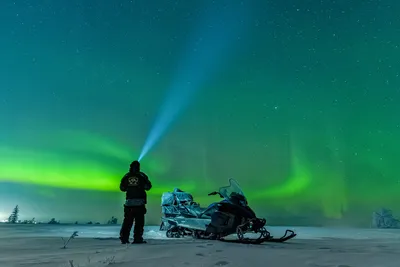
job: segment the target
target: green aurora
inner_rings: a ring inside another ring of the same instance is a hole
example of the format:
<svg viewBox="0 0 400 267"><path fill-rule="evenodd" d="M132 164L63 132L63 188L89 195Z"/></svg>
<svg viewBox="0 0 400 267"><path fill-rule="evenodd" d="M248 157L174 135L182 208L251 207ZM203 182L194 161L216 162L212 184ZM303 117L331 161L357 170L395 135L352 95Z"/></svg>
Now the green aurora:
<svg viewBox="0 0 400 267"><path fill-rule="evenodd" d="M372 3L338 1L334 3L296 4L286 1L249 1L252 13L248 28L229 64L219 64L225 67L200 90L195 100L174 122L160 141L142 161L142 167L154 185L149 194L148 223L158 223L161 193L177 187L192 192L196 200L205 205L217 200L206 195L234 178L239 182L258 213L276 223L297 224L321 224L335 222L358 225L369 225L372 211L385 206L400 214L400 138L400 105L400 33L399 2ZM0 146L0 216L6 218L16 204L20 204L22 217L47 220L53 217L66 221L84 220L105 221L112 216L122 217L123 193L119 192L119 182L132 160L137 158L170 84L190 32L201 9L212 6L211 1L186 2L151 1L87 4L57 3L50 6L38 1L30 6L16 3L0 12L7 21L2 27L4 40L0 45L1 51L7 51L1 63Z"/></svg>

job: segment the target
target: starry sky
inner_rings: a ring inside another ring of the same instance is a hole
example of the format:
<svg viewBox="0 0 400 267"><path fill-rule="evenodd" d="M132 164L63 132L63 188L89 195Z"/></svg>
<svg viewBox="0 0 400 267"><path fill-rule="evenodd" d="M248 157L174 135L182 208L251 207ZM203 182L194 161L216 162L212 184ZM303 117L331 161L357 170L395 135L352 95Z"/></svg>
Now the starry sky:
<svg viewBox="0 0 400 267"><path fill-rule="evenodd" d="M147 223L158 224L161 193L177 187L192 192L196 200L205 205L217 200L206 195L234 178L239 182L256 212L273 223L286 224L336 224L369 225L372 211L384 206L400 214L400 167L398 163L400 156L400 105L400 2L392 0L320 1L237 0L205 1L126 1L62 1L29 0L23 2L3 1L0 5L1 24L0 99L0 219L6 219L16 204L20 206L22 219L35 218L46 221L54 217L62 221L107 221L112 215L122 219L124 194L119 191L119 182L133 160L138 158L151 130L163 123L165 130L140 162L154 185L149 195ZM168 116L162 108L173 93L179 98L172 104L183 108L160 123L156 118Z"/></svg>

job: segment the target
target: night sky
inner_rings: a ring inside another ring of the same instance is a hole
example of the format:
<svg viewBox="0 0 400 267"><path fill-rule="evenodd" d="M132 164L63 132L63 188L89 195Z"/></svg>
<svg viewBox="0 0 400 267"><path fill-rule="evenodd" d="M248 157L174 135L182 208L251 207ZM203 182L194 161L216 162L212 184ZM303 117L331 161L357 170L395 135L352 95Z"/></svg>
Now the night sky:
<svg viewBox="0 0 400 267"><path fill-rule="evenodd" d="M287 224L340 222L369 225L372 211L384 206L400 215L400 104L400 2L392 0L283 1L273 0L169 1L163 0L143 1L3 1L0 5L1 24L0 99L0 219L6 219L14 206L19 203L22 219L35 218L46 221L53 217L62 221L107 221L112 215L122 219L124 194L119 191L119 183L132 161L138 158L151 131L163 124L165 129L140 162L154 185L150 192L147 223L159 223L161 193L177 187L192 192L196 200L205 205L219 198L206 196L233 177L240 183L256 213ZM175 108L175 113L162 109L166 105Z"/></svg>

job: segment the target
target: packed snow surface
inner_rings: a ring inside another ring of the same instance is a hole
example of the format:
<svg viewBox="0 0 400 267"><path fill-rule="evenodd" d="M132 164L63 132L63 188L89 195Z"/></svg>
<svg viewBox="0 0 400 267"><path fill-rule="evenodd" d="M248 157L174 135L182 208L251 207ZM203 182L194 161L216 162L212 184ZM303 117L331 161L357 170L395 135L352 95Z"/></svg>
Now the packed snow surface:
<svg viewBox="0 0 400 267"><path fill-rule="evenodd" d="M145 237L148 243L142 244L121 245L118 239L118 235L120 226L76 225L14 225L0 224L0 267L26 266L50 267L81 267L116 266L120 267L141 266L177 266L207 267L212 266L241 267L245 266L308 267L400 267L400 230L336 228L296 227L270 227L269 229L274 236L281 236L286 229L294 229L299 236L285 243L266 243L262 245L249 245L226 243L215 241L195 240L191 238L170 239L165 237L165 232L158 231L158 226L146 227ZM63 243L61 237L68 238L74 231L78 231L78 236L70 242L66 249L62 249Z"/></svg>

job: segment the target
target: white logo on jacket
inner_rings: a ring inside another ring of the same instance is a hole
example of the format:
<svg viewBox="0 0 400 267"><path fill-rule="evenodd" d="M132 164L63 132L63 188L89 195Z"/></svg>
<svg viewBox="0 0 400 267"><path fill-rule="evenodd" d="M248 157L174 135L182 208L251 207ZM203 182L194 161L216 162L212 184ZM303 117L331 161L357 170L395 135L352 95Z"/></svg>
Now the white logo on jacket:
<svg viewBox="0 0 400 267"><path fill-rule="evenodd" d="M139 178L135 176L131 177L129 177L128 180L128 186L138 186L139 182Z"/></svg>

